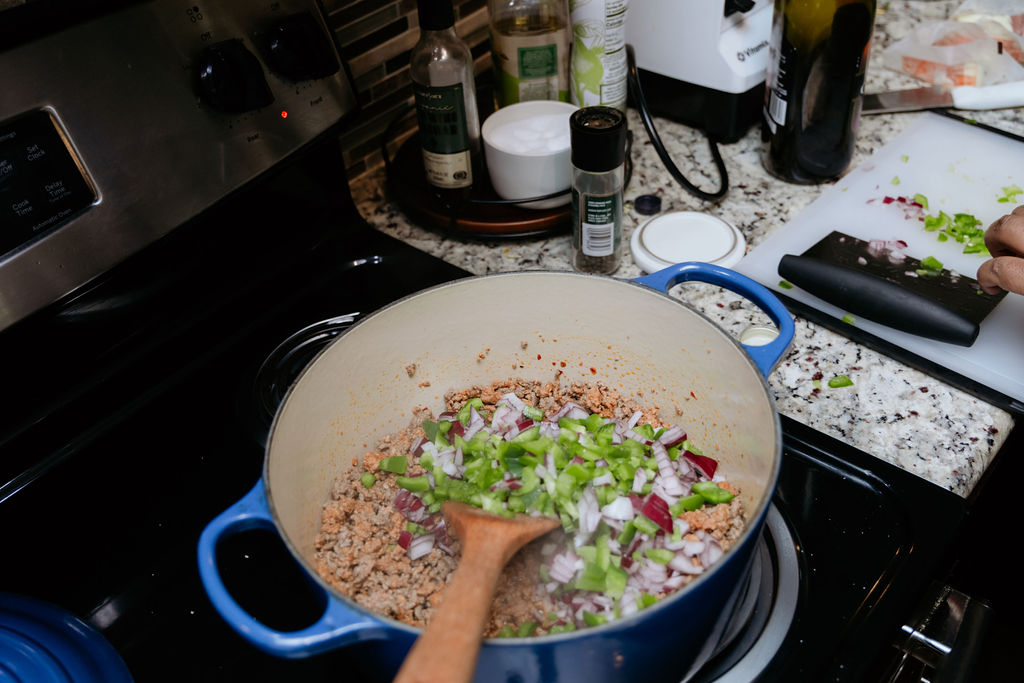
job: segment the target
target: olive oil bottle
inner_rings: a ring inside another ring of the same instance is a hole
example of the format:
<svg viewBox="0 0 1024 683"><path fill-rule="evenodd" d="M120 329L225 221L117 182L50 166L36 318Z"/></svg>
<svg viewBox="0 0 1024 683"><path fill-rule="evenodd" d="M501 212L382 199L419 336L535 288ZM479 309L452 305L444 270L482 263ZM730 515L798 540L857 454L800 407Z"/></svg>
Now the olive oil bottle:
<svg viewBox="0 0 1024 683"><path fill-rule="evenodd" d="M550 100L569 101L569 83L570 27L567 0L488 0L489 22L496 87L496 103L498 107L529 100Z"/></svg>
<svg viewBox="0 0 1024 683"><path fill-rule="evenodd" d="M848 168L853 154L876 6L874 0L775 0L762 127L764 146L762 160L766 169L775 176L790 182L810 184L837 178Z"/></svg>

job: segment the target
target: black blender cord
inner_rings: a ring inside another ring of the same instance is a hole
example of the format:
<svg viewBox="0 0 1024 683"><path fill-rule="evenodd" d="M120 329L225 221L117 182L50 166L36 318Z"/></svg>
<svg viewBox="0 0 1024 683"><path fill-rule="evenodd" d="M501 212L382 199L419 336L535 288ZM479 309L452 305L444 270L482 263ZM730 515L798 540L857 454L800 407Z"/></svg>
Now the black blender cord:
<svg viewBox="0 0 1024 683"><path fill-rule="evenodd" d="M710 193L702 190L687 180L675 165L664 146L656 130L641 87L633 47L628 43L626 47L628 67L628 84L637 108L652 145L671 176L688 191L699 198L708 201L719 201L728 191L728 174L716 141L706 131L705 133L714 162L720 178L720 186L717 191Z"/></svg>

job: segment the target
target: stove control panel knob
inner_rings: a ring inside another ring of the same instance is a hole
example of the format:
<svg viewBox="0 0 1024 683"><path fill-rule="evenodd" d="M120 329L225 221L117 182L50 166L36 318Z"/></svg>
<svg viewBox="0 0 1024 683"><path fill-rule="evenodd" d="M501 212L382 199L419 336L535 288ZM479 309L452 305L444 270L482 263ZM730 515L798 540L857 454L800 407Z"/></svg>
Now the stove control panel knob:
<svg viewBox="0 0 1024 683"><path fill-rule="evenodd" d="M268 85L260 62L244 45L241 40L233 39L213 44L204 48L194 62L195 77L200 98L211 107L227 113L241 113L261 108L273 102L274 97Z"/></svg>
<svg viewBox="0 0 1024 683"><path fill-rule="evenodd" d="M266 34L266 58L271 69L285 78L295 82L328 77L338 72L340 67L334 48L327 34L311 13L302 13L289 16L275 23Z"/></svg>

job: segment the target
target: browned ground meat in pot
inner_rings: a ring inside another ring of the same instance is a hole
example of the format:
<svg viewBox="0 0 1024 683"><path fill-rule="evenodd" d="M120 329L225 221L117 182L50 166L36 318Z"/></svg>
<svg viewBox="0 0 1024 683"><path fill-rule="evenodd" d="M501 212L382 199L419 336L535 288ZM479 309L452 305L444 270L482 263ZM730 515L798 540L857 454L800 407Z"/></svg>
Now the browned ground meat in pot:
<svg viewBox="0 0 1024 683"><path fill-rule="evenodd" d="M427 555L411 561L398 539L408 522L393 504L400 490L392 473L381 470L378 463L388 456L406 456L424 433L421 424L424 419L434 419L430 410L418 408L409 427L384 438L374 450L357 459L336 478L329 501L323 506L320 531L316 540L316 569L320 576L339 591L367 609L414 626L424 626L441 600L446 583L458 564L459 549L457 538L452 545L453 556L436 546ZM537 633L542 633L559 621L558 607L541 583L541 565L555 543L563 545L562 532L558 530L524 547L506 567L498 585L485 635L491 637L529 622L537 623ZM600 384L574 384L563 387L559 382L538 382L508 379L483 387L472 387L446 394L445 411L457 411L470 397L480 397L488 411L510 391L550 415L570 400L590 411L611 418L624 418L639 410L644 414L640 422L661 426L657 406L640 406L625 402L617 392ZM702 529L717 539L725 549L741 534L745 526L738 496L728 503L684 514L692 532ZM424 473L415 458L410 458L407 477ZM369 489L360 481L364 471L377 477Z"/></svg>

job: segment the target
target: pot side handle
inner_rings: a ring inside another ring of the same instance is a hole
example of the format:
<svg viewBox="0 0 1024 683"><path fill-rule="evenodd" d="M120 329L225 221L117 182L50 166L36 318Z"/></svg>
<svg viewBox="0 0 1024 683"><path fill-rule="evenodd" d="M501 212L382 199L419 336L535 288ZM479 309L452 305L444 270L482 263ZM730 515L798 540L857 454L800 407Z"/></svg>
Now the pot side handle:
<svg viewBox="0 0 1024 683"><path fill-rule="evenodd" d="M221 538L255 528L276 529L267 503L264 484L262 478L246 495L211 521L201 533L198 545L198 556L200 577L211 602L228 624L253 645L272 655L295 658L313 655L358 641L386 638L386 632L382 623L352 610L343 602L325 595L326 609L315 623L301 630L284 632L272 629L254 618L237 603L227 589L220 575L216 559L217 545Z"/></svg>
<svg viewBox="0 0 1024 683"><path fill-rule="evenodd" d="M701 262L686 262L673 265L651 274L632 279L636 282L656 290L667 292L678 283L692 280L717 285L743 296L758 306L772 320L780 333L769 343L762 345L741 344L766 378L790 345L795 331L793 320L786 308L770 290L750 278L735 271L712 264Z"/></svg>

